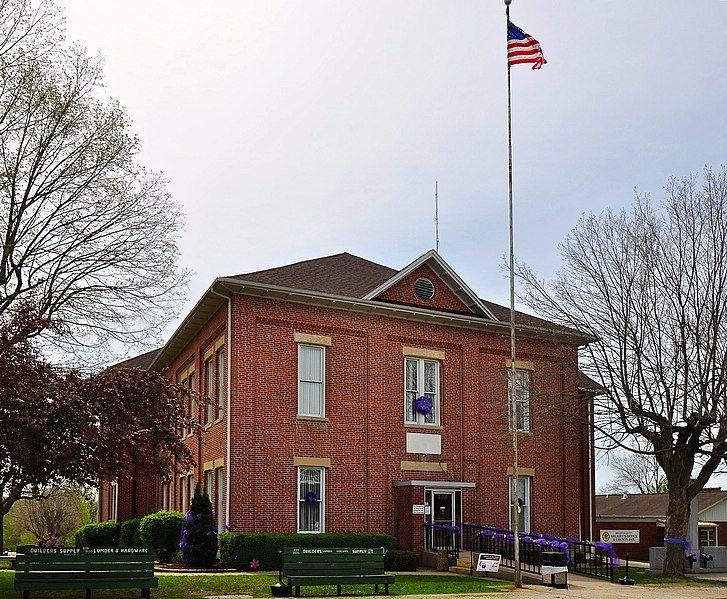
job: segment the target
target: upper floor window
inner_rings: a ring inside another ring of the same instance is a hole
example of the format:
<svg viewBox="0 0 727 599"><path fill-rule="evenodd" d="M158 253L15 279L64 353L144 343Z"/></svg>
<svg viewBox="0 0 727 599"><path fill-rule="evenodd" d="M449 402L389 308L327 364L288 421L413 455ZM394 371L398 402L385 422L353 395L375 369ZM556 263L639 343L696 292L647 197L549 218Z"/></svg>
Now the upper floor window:
<svg viewBox="0 0 727 599"><path fill-rule="evenodd" d="M206 407L206 415L205 422L208 424L212 423L215 419L215 361L213 357L210 357L205 360L205 393L207 402Z"/></svg>
<svg viewBox="0 0 727 599"><path fill-rule="evenodd" d="M325 417L325 347L299 344L298 349L298 414L302 416Z"/></svg>
<svg viewBox="0 0 727 599"><path fill-rule="evenodd" d="M530 387L530 373L528 370L516 369L515 400L515 405L514 414L511 400L512 386L512 369L508 368L508 387L509 425L511 432L517 425L517 431L522 432L530 432L530 405L529 401Z"/></svg>
<svg viewBox="0 0 727 599"><path fill-rule="evenodd" d="M215 356L217 373L216 408L216 418L218 419L222 417L226 398L225 359L225 355L224 346L217 350Z"/></svg>
<svg viewBox="0 0 727 599"><path fill-rule="evenodd" d="M439 361L420 358L407 358L405 360L405 423L410 424L437 425L440 423Z"/></svg>

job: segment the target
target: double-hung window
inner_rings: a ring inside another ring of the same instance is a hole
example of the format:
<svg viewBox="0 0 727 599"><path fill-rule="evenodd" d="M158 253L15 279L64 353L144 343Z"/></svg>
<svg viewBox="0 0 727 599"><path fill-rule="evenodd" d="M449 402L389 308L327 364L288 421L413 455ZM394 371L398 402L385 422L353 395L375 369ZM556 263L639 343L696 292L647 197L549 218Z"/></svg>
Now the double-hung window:
<svg viewBox="0 0 727 599"><path fill-rule="evenodd" d="M222 418L226 396L225 365L225 355L224 346L216 351L215 356L217 375L216 381L217 385L216 406L216 419Z"/></svg>
<svg viewBox="0 0 727 599"><path fill-rule="evenodd" d="M210 357L205 360L205 392L207 404L206 405L206 411L205 424L211 424L215 418L215 361L213 357Z"/></svg>
<svg viewBox="0 0 727 599"><path fill-rule="evenodd" d="M530 488L530 477L526 476L518 476L518 487L517 494L514 493L514 477L508 477L509 487L509 500L511 508L510 513L510 529L514 527L515 518L518 517L518 530L521 532L530 532L530 499L531 495ZM513 499L516 495L517 500Z"/></svg>
<svg viewBox="0 0 727 599"><path fill-rule="evenodd" d="M508 368L508 390L509 422L510 430L513 431L516 425L518 432L530 432L530 372L526 370L517 369L515 381L515 406L513 415L513 407L511 399L512 387L512 369Z"/></svg>
<svg viewBox="0 0 727 599"><path fill-rule="evenodd" d="M163 482L161 486L162 504L161 509L167 511L165 510L170 510L170 482Z"/></svg>
<svg viewBox="0 0 727 599"><path fill-rule="evenodd" d="M325 346L319 346L298 344L298 416L325 417Z"/></svg>
<svg viewBox="0 0 727 599"><path fill-rule="evenodd" d="M214 504L214 488L213 484L214 478L214 470L207 470L205 473L205 489L213 506Z"/></svg>
<svg viewBox="0 0 727 599"><path fill-rule="evenodd" d="M321 533L325 531L325 468L298 467L298 533Z"/></svg>
<svg viewBox="0 0 727 599"><path fill-rule="evenodd" d="M215 492L216 503L215 501L217 523L218 527L218 532L223 532L225 526L223 508L224 489L223 468L221 467L215 470L216 485Z"/></svg>
<svg viewBox="0 0 727 599"><path fill-rule="evenodd" d="M432 425L438 425L440 421L440 363L434 360L406 357L405 362L405 423L409 424Z"/></svg>

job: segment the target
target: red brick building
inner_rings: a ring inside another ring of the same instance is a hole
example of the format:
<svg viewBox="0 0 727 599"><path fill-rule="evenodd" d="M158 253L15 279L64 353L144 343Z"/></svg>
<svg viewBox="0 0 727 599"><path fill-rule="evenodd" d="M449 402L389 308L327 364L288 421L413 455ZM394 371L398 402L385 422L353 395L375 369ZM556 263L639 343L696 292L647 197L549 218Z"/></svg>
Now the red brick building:
<svg viewBox="0 0 727 599"><path fill-rule="evenodd" d="M508 412L509 309L479 298L437 253L431 250L400 271L345 253L248 274L216 279L163 348L119 366L157 369L211 397L214 405L197 417L205 426L201 436L186 439L198 456L195 471L172 475L170 482L135 480L101 488L100 517L123 519L163 508L184 509L196 482L209 489L221 523L234 531L380 531L397 535L401 547L422 550L424 520L455 524L469 522L510 525L511 425L520 428L520 494L525 506L521 521L527 529L588 539L593 537L593 449L588 427L592 394L583 383L579 394L578 347L588 340L577 332L522 313L517 313L517 413L512 418Z"/></svg>
<svg viewBox="0 0 727 599"><path fill-rule="evenodd" d="M612 543L617 554L622 557L628 554L631 559L649 561L649 547L663 546L667 521L668 493L646 494L618 494L596 495L596 522L597 536ZM727 545L727 492L718 487L707 487L698 494L697 499L699 548ZM632 542L624 543L614 543L612 538L602 536L605 531L610 535L615 531L631 531ZM638 530L638 537L632 533Z"/></svg>

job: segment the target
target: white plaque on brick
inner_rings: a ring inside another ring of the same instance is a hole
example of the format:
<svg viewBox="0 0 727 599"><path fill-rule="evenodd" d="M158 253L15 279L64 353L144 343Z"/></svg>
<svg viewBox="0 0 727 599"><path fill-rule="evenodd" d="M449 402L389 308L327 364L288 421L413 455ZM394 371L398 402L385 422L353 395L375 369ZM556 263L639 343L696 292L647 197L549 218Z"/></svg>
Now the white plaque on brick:
<svg viewBox="0 0 727 599"><path fill-rule="evenodd" d="M414 453L440 455L441 453L441 435L437 434L411 433L406 433L406 437L407 453Z"/></svg>
<svg viewBox="0 0 727 599"><path fill-rule="evenodd" d="M413 505L412 506L412 514L419 515L424 515L425 513L425 507L427 507L423 504L415 504Z"/></svg>

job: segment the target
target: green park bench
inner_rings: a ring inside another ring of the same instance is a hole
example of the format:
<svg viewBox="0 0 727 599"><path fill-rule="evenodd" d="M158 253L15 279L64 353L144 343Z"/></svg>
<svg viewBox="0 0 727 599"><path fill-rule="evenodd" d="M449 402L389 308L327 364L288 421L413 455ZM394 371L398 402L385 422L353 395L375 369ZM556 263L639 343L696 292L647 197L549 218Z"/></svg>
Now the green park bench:
<svg viewBox="0 0 727 599"><path fill-rule="evenodd" d="M386 574L384 570L384 548L284 548L282 555L282 576L286 578L289 587L295 587L295 595L300 597L300 587L315 585L337 585L337 595L341 595L341 585L374 584L377 594L379 584L385 584L385 593L389 594L388 586L395 581L394 575Z"/></svg>
<svg viewBox="0 0 727 599"><path fill-rule="evenodd" d="M14 587L16 591L23 591L23 599L29 599L30 591L37 590L86 589L86 599L90 599L92 589L121 589L136 588L141 589L141 596L146 599L150 598L150 588L158 588L158 581L154 576L154 555L151 550L144 548L47 548L23 546L18 548L16 557Z"/></svg>

